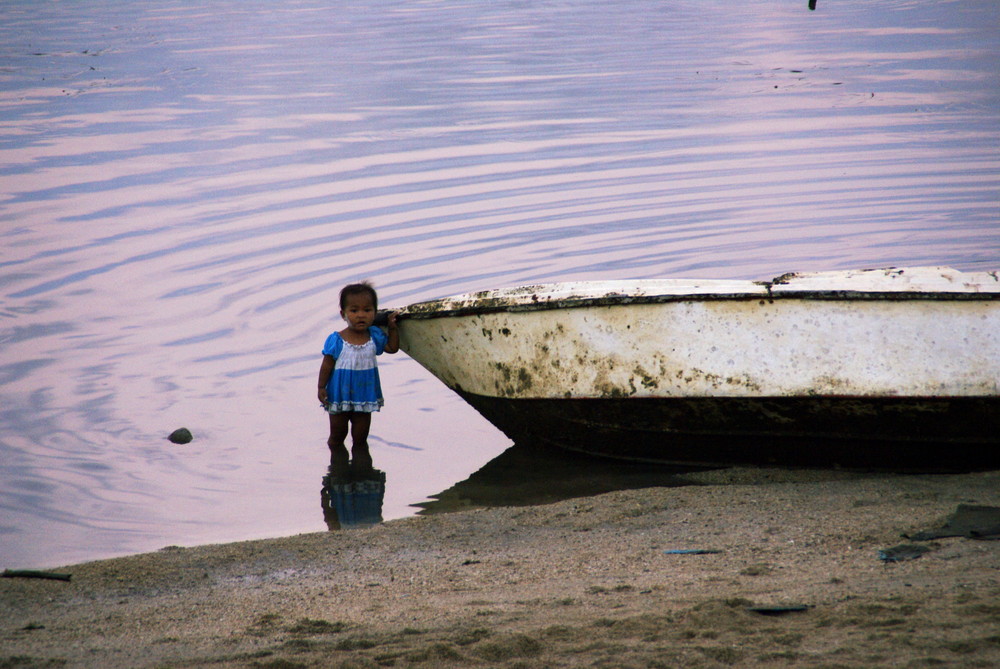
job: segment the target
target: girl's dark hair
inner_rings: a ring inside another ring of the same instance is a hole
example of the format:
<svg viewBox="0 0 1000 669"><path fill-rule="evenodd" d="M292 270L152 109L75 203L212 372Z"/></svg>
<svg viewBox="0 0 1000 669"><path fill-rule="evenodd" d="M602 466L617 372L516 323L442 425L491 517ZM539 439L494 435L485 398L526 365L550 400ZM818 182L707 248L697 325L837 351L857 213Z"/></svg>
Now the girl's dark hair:
<svg viewBox="0 0 1000 669"><path fill-rule="evenodd" d="M346 307L347 297L351 295L366 294L370 295L374 306L377 310L378 304L378 297L376 291L370 283L366 282L362 282L347 285L340 291L340 307L343 311Z"/></svg>

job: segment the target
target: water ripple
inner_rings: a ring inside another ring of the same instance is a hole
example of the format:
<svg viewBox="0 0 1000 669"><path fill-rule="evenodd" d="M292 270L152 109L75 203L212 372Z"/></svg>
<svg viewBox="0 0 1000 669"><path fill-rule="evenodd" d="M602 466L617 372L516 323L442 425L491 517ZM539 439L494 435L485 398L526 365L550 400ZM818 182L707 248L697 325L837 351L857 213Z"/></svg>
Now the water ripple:
<svg viewBox="0 0 1000 669"><path fill-rule="evenodd" d="M999 47L990 2L834 2L814 13L793 4L629 0L615 5L421 2L347 6L312 0L265 5L222 0L207 10L190 0L54 3L8 0L0 10L0 352L0 456L0 506L5 510L3 558L41 564L57 553L70 560L175 544L321 529L322 515L312 507L324 461L325 421L312 396L320 343L338 325L337 289L347 281L374 278L386 305L505 285L573 279L683 276L760 278L791 270L906 264L949 264L962 269L996 269L1000 256ZM376 424L373 445L390 477L385 517L407 515L410 504L449 487L507 446L505 439L416 365L400 355L383 363L389 403ZM170 445L163 436L184 423L198 435L186 448Z"/></svg>

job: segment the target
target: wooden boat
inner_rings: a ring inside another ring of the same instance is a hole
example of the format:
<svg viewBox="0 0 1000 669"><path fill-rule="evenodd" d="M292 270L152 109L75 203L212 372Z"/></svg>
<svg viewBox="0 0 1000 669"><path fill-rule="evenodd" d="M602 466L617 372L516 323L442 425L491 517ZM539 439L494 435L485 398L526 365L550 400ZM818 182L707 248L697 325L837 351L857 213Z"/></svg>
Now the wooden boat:
<svg viewBox="0 0 1000 669"><path fill-rule="evenodd" d="M938 470L1000 467L1000 272L963 273L943 266L787 274L768 280L660 280L557 283L487 291L413 304L399 310L401 347L520 445L543 444L605 456L658 462L712 464L761 463Z"/></svg>

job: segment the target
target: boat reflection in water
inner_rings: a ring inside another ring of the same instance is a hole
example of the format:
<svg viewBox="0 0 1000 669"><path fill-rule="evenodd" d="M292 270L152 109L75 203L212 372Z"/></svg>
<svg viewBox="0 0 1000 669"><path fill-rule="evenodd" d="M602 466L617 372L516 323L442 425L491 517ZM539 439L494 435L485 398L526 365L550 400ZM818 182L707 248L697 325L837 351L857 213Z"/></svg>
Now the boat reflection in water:
<svg viewBox="0 0 1000 669"><path fill-rule="evenodd" d="M465 480L432 497L432 501L415 504L420 515L445 513L475 508L535 505L552 503L568 499L591 496L619 490L697 485L693 480L683 478L684 474L701 471L711 468L638 463L597 457L556 448L550 448L534 444L530 447L515 444Z"/></svg>
<svg viewBox="0 0 1000 669"><path fill-rule="evenodd" d="M382 522L382 509L384 501L386 474L376 468L363 476L335 477L328 473L323 476L322 483L321 500L324 519L329 530L334 530L369 527Z"/></svg>

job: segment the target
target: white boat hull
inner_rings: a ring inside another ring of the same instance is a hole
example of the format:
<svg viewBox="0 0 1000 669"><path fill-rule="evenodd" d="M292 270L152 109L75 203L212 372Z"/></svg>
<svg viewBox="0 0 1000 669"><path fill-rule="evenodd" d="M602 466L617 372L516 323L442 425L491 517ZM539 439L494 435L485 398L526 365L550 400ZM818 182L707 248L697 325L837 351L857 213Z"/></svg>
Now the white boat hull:
<svg viewBox="0 0 1000 669"><path fill-rule="evenodd" d="M405 307L400 318L401 347L518 443L540 442L615 457L675 462L772 462L896 467L905 461L918 468L931 468L946 455L1000 467L1000 283L994 273L966 275L942 267L787 276L771 282L665 281L549 285L468 295Z"/></svg>

